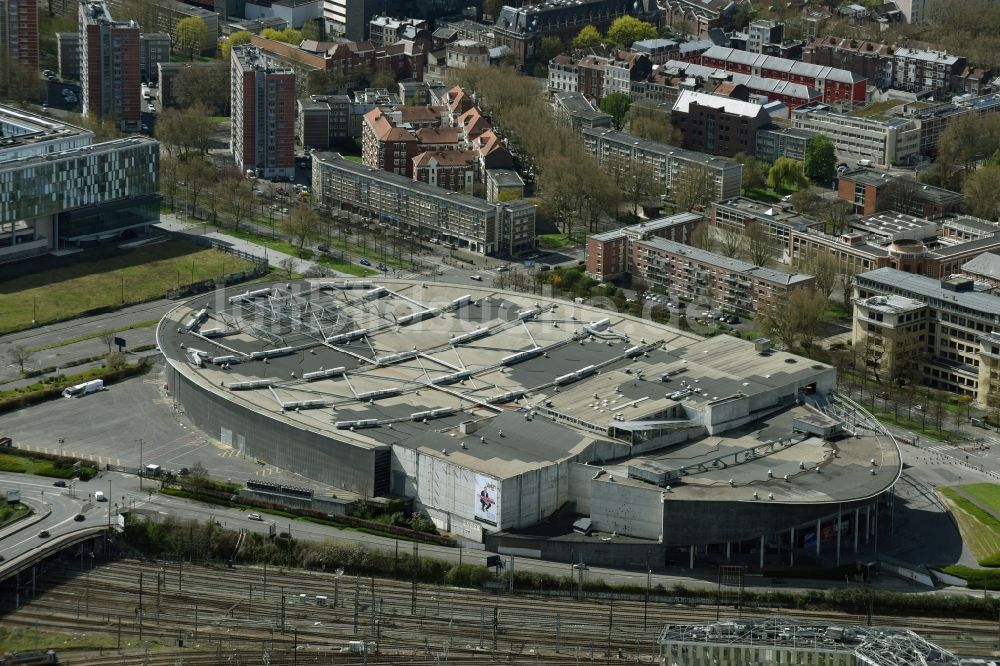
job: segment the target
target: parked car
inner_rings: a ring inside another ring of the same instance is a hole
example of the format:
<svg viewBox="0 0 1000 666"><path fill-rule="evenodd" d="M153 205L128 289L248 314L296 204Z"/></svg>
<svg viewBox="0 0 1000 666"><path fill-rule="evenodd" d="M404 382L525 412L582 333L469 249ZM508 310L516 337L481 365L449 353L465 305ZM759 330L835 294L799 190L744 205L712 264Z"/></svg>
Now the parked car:
<svg viewBox="0 0 1000 666"><path fill-rule="evenodd" d="M364 258L363 258L359 260L359 263L364 266L370 267L372 265L370 261Z"/></svg>
<svg viewBox="0 0 1000 666"><path fill-rule="evenodd" d="M330 245L325 243L318 245L317 250L324 253L329 253L330 251Z"/></svg>
<svg viewBox="0 0 1000 666"><path fill-rule="evenodd" d="M481 275L475 274L477 275L472 275L471 274L470 279L476 281L482 281L482 279L483 279Z"/></svg>
<svg viewBox="0 0 1000 666"><path fill-rule="evenodd" d="M260 514L256 513L251 513L247 515L247 519L255 521L262 521L263 519Z"/></svg>
<svg viewBox="0 0 1000 666"><path fill-rule="evenodd" d="M65 488L67 485L65 480L58 480L53 483L54 488L55 487Z"/></svg>
<svg viewBox="0 0 1000 666"><path fill-rule="evenodd" d="M85 518L84 514L76 514L73 519L77 522L81 522L85 520Z"/></svg>

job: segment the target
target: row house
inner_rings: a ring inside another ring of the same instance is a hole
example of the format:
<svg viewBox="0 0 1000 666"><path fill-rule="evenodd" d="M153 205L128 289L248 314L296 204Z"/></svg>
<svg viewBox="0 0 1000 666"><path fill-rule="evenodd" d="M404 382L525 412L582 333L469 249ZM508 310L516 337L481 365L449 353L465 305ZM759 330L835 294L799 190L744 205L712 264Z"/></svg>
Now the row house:
<svg viewBox="0 0 1000 666"><path fill-rule="evenodd" d="M893 78L893 47L883 43L830 36L816 38L803 49L802 60L811 64L846 69L864 77L879 89L886 89L892 86Z"/></svg>
<svg viewBox="0 0 1000 666"><path fill-rule="evenodd" d="M969 67L964 57L937 51L893 46L883 43L829 36L815 38L803 51L803 60L813 64L844 68L865 77L881 90L892 88L915 92L925 91L982 94L989 78L989 71Z"/></svg>
<svg viewBox="0 0 1000 666"><path fill-rule="evenodd" d="M550 91L567 92L580 92L590 99L599 100L608 95L616 92L628 95L633 82L645 80L653 73L653 64L647 55L623 50L612 57L605 57L591 54L578 59L566 54L559 54L550 61L548 71L548 87Z"/></svg>
<svg viewBox="0 0 1000 666"><path fill-rule="evenodd" d="M823 102L832 103L863 104L867 98L867 81L864 77L847 70L813 64L772 56L749 53L730 48L716 46L705 51L698 59L699 64L732 72L799 83L821 91Z"/></svg>

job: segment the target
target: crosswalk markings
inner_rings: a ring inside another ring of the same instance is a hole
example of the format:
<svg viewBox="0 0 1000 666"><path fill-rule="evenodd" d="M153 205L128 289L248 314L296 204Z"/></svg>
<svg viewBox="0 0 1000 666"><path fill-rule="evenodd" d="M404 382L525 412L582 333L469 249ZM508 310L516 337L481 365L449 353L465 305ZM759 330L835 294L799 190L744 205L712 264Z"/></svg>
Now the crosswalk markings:
<svg viewBox="0 0 1000 666"><path fill-rule="evenodd" d="M218 453L219 457L228 458L232 457L236 457L239 455L239 451L235 449L227 449Z"/></svg>
<svg viewBox="0 0 1000 666"><path fill-rule="evenodd" d="M943 444L929 447L925 450L936 452L943 453L951 451L957 451L958 449L952 445Z"/></svg>

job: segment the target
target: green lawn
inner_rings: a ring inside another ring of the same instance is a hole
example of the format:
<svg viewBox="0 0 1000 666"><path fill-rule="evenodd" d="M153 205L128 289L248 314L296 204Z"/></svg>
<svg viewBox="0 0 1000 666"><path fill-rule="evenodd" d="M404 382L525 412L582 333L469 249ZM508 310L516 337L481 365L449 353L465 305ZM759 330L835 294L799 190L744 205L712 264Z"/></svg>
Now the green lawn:
<svg viewBox="0 0 1000 666"><path fill-rule="evenodd" d="M211 116L210 119L213 123L220 124L225 124L230 122L231 118L228 116Z"/></svg>
<svg viewBox="0 0 1000 666"><path fill-rule="evenodd" d="M36 631L32 628L8 628L0 627L0 654L11 652L27 652L34 651L37 643L39 650L54 650L112 648L116 646L118 638L114 633L105 634L86 631L67 633L44 630ZM136 639L126 643L127 637L122 642L123 648L134 643L137 648L141 646ZM148 641L151 648L163 645L158 639ZM60 653L61 659L66 657Z"/></svg>
<svg viewBox="0 0 1000 666"><path fill-rule="evenodd" d="M1000 512L1000 484L988 483L975 483L961 486L962 490L982 504L997 512ZM1000 523L997 528L1000 529Z"/></svg>
<svg viewBox="0 0 1000 666"><path fill-rule="evenodd" d="M904 100L891 99L874 103L864 108L852 112L847 115L859 117L872 117L884 115L889 111L898 106L905 104Z"/></svg>
<svg viewBox="0 0 1000 666"><path fill-rule="evenodd" d="M39 324L67 319L86 311L101 308L116 308L129 303L143 302L162 296L177 286L252 269L251 263L223 252L180 241L171 241L122 251L118 254L95 261L82 262L33 274L27 274L0 282L0 334L32 327L32 318Z"/></svg>
<svg viewBox="0 0 1000 666"><path fill-rule="evenodd" d="M568 234L560 233L554 234L544 234L539 236L539 242L541 247L545 249L557 249L566 247L577 244L579 242L570 238Z"/></svg>
<svg viewBox="0 0 1000 666"><path fill-rule="evenodd" d="M294 256L300 256L298 248L294 245L288 242L263 235L244 230L236 231L228 229L223 233L264 246L270 249ZM363 277L375 274L379 271L346 261L322 255L318 257L310 257L315 261L336 270L356 276ZM332 246L338 245L337 241L331 241ZM349 246L347 249L352 250Z"/></svg>
<svg viewBox="0 0 1000 666"><path fill-rule="evenodd" d="M953 488L942 487L938 489L956 520L964 542L973 553L980 565L987 566L1000 566L1000 521L974 503L963 497ZM995 489L989 496L996 500ZM977 486L991 486L994 484L973 484ZM967 493L969 487L962 487Z"/></svg>
<svg viewBox="0 0 1000 666"><path fill-rule="evenodd" d="M985 589L994 590L1000 589L1000 571L991 569L977 569L963 565L954 564L943 568L944 572L964 579L968 582L969 588L973 590L981 590Z"/></svg>
<svg viewBox="0 0 1000 666"><path fill-rule="evenodd" d="M0 526L13 522L29 514L31 508L19 502L11 504L5 502L0 505Z"/></svg>
<svg viewBox="0 0 1000 666"><path fill-rule="evenodd" d="M344 158L348 160L353 161L357 163L363 163L363 158L359 155L343 155Z"/></svg>
<svg viewBox="0 0 1000 666"><path fill-rule="evenodd" d="M21 473L65 479L73 478L76 474L71 465L43 459L37 459L9 453L0 453L0 471L17 473ZM81 468L81 476L88 479L97 473L96 468L84 464Z"/></svg>
<svg viewBox="0 0 1000 666"><path fill-rule="evenodd" d="M746 196L751 199L767 202L777 202L781 200L783 195L782 195L773 189L768 187L753 187L755 188L750 188Z"/></svg>

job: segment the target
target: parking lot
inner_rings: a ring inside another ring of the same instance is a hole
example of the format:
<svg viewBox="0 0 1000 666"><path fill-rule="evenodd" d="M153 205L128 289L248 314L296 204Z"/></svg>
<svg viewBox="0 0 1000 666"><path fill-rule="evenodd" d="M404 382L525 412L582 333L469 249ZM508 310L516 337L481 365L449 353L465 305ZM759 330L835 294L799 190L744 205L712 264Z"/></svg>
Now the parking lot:
<svg viewBox="0 0 1000 666"><path fill-rule="evenodd" d="M300 476L240 455L237 451L193 427L180 408L175 406L165 387L164 368L161 361L146 375L109 386L107 390L78 398L60 398L4 415L1 431L4 436L11 436L16 447L95 460L99 465L109 464L138 468L141 454L143 464L158 464L164 469L177 472L198 462L205 466L213 477L241 482L256 478L327 490Z"/></svg>

